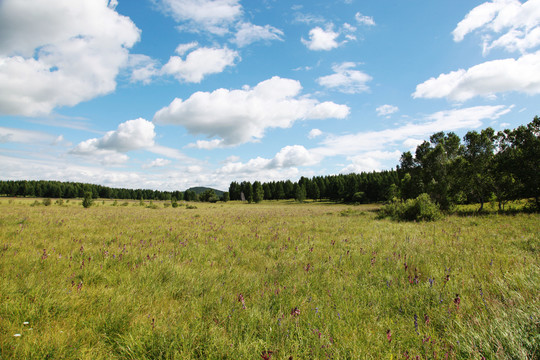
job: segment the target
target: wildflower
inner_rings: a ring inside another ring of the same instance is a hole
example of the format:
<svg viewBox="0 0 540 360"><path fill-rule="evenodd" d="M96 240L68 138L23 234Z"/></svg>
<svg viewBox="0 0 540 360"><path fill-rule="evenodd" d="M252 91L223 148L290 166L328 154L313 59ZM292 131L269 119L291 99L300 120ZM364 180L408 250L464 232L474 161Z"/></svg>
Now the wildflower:
<svg viewBox="0 0 540 360"><path fill-rule="evenodd" d="M299 311L298 307L296 307L292 309L291 312L291 316L296 316L300 315L300 309Z"/></svg>
<svg viewBox="0 0 540 360"><path fill-rule="evenodd" d="M19 333L15 334L14 333L14 337L21 337L21 334L17 334Z"/></svg>
<svg viewBox="0 0 540 360"><path fill-rule="evenodd" d="M265 360L270 360L272 356L273 352L274 351L269 350L267 351L263 351L261 354L261 358Z"/></svg>
<svg viewBox="0 0 540 360"><path fill-rule="evenodd" d="M426 313L424 316L424 320L426 325L429 325L430 319L428 315Z"/></svg>
<svg viewBox="0 0 540 360"><path fill-rule="evenodd" d="M457 295L456 293L456 298L454 300L455 305L456 303L457 310L459 310L459 307L461 300L458 293Z"/></svg>
<svg viewBox="0 0 540 360"><path fill-rule="evenodd" d="M418 335L419 335L418 328L418 318L417 314L414 314L414 320L415 330Z"/></svg>
<svg viewBox="0 0 540 360"><path fill-rule="evenodd" d="M386 333L388 342L391 343L392 340L391 335L391 331L388 329Z"/></svg>
<svg viewBox="0 0 540 360"><path fill-rule="evenodd" d="M242 308L245 309L246 309L245 302L244 298L242 294L239 294L238 297L238 301L242 303Z"/></svg>

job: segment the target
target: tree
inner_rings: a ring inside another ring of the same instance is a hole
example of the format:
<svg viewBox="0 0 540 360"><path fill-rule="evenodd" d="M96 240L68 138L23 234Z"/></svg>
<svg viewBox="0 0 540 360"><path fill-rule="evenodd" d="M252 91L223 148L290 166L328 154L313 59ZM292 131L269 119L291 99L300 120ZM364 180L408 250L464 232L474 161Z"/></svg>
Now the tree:
<svg viewBox="0 0 540 360"><path fill-rule="evenodd" d="M305 201L306 197L306 189L304 185L298 185L296 186L295 195L295 200L299 202L301 202Z"/></svg>
<svg viewBox="0 0 540 360"><path fill-rule="evenodd" d="M84 208L89 208L93 203L93 196L92 192L88 191L86 192L85 192L82 204Z"/></svg>
<svg viewBox="0 0 540 360"><path fill-rule="evenodd" d="M494 188L493 183L493 175L490 170L493 164L495 146L494 142L495 138L493 128L488 128L483 130L479 133L475 131L468 132L464 137L463 160L459 167L460 169L461 177L465 182L463 189L476 201L480 203L479 211L483 210L484 203L488 200Z"/></svg>
<svg viewBox="0 0 540 360"><path fill-rule="evenodd" d="M216 192L212 189L208 189L203 192L203 193L199 195L199 200L203 202L209 202L214 203L218 201L219 199L215 193Z"/></svg>
<svg viewBox="0 0 540 360"><path fill-rule="evenodd" d="M264 191L262 186L260 182L259 181L255 181L253 184L253 201L257 203L261 202L263 200L264 196Z"/></svg>
<svg viewBox="0 0 540 360"><path fill-rule="evenodd" d="M507 130L498 133L499 149L499 159L502 163L501 165L503 169L507 174L511 174L520 185L520 195L526 197L530 197L534 198L537 209L540 209L540 118L537 115L527 126L520 126L513 130Z"/></svg>
<svg viewBox="0 0 540 360"><path fill-rule="evenodd" d="M230 197L229 192L224 192L221 198L221 201L226 202L230 201Z"/></svg>

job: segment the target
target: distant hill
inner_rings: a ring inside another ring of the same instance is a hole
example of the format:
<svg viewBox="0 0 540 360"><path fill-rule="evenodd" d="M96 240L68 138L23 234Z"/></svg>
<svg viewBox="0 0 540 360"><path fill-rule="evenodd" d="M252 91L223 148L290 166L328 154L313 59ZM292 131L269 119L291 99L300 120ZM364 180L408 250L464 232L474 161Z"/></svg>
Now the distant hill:
<svg viewBox="0 0 540 360"><path fill-rule="evenodd" d="M207 190L213 190L218 197L221 197L224 193L224 191L219 190L207 187L192 187L186 190L187 191L192 191L196 193L197 194L201 194Z"/></svg>

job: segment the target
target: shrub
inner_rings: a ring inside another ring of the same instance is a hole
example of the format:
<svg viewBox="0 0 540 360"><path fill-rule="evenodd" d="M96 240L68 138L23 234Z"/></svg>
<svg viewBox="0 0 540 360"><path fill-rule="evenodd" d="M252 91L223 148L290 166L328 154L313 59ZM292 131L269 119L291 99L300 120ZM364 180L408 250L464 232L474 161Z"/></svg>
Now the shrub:
<svg viewBox="0 0 540 360"><path fill-rule="evenodd" d="M52 200L49 198L44 199L42 201L43 205L48 206L50 206L52 204Z"/></svg>
<svg viewBox="0 0 540 360"><path fill-rule="evenodd" d="M62 206L64 201L62 200L64 199L58 199L55 201L55 205L56 204L60 206Z"/></svg>
<svg viewBox="0 0 540 360"><path fill-rule="evenodd" d="M415 199L410 199L405 202L392 202L382 207L379 213L379 218L383 218L388 217L400 221L433 221L443 217L437 204L432 201L429 195L424 193L420 195Z"/></svg>
<svg viewBox="0 0 540 360"><path fill-rule="evenodd" d="M82 200L82 205L84 208L88 208L88 207L92 206L93 202L92 193L90 192L85 192L83 202Z"/></svg>

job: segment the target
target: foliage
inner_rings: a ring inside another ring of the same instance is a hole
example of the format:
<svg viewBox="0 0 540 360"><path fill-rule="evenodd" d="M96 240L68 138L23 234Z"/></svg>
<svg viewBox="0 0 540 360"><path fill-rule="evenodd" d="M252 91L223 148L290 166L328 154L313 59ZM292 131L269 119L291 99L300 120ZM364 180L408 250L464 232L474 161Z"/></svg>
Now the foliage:
<svg viewBox="0 0 540 360"><path fill-rule="evenodd" d="M219 199L213 189L208 189L199 195L199 201L206 202L214 203L218 201Z"/></svg>
<svg viewBox="0 0 540 360"><path fill-rule="evenodd" d="M82 202L82 205L84 208L88 208L92 206L93 204L93 196L92 192L86 192L84 198Z"/></svg>
<svg viewBox="0 0 540 360"><path fill-rule="evenodd" d="M46 206L50 206L52 204L52 200L50 198L46 198L42 200L42 204Z"/></svg>
<svg viewBox="0 0 540 360"><path fill-rule="evenodd" d="M429 195L424 193L419 195L416 199L409 199L404 202L397 201L387 204L381 208L379 215L380 218L388 217L395 220L410 221L432 221L440 219L442 215L437 204L432 201Z"/></svg>

